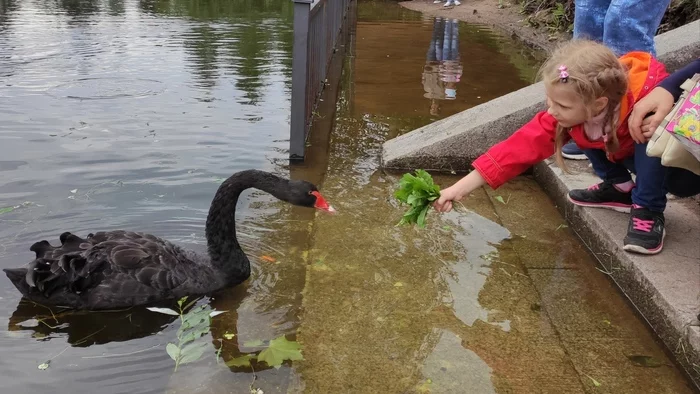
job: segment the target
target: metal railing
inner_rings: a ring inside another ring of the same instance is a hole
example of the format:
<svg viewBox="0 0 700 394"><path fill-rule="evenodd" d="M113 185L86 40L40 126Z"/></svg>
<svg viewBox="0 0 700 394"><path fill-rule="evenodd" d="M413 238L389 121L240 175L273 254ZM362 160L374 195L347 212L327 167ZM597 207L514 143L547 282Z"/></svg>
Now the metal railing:
<svg viewBox="0 0 700 394"><path fill-rule="evenodd" d="M325 83L329 64L334 52L341 29L345 21L350 2L355 0L294 0L294 32L292 70L292 91L290 135L290 159L297 160L304 160L307 135L313 119L314 112Z"/></svg>

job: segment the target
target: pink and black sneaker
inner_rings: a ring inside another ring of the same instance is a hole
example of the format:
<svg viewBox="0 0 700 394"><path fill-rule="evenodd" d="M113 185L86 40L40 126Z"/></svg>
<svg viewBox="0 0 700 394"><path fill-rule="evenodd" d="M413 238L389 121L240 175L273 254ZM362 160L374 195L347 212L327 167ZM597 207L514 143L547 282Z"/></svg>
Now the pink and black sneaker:
<svg viewBox="0 0 700 394"><path fill-rule="evenodd" d="M579 206L590 207L605 208L625 213L630 212L632 205L631 191L627 192L620 191L611 183L603 182L585 189L577 189L571 190L568 194L568 199L574 204Z"/></svg>
<svg viewBox="0 0 700 394"><path fill-rule="evenodd" d="M631 211L627 234L623 242L623 249L626 251L649 255L661 252L665 235L664 221L665 222L663 213L651 211L638 205L634 205Z"/></svg>

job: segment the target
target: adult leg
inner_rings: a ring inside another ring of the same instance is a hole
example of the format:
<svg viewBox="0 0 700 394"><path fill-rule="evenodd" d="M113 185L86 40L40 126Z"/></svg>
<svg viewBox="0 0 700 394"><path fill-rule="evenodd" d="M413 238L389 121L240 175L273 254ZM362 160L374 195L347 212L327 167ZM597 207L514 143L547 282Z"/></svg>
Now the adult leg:
<svg viewBox="0 0 700 394"><path fill-rule="evenodd" d="M605 20L606 16L612 0L575 0L574 27L573 38L583 38L592 40L603 43Z"/></svg>
<svg viewBox="0 0 700 394"><path fill-rule="evenodd" d="M671 0L612 0L605 16L603 31L603 43L610 48L619 56L632 51L644 51L656 56L654 39L661 20Z"/></svg>

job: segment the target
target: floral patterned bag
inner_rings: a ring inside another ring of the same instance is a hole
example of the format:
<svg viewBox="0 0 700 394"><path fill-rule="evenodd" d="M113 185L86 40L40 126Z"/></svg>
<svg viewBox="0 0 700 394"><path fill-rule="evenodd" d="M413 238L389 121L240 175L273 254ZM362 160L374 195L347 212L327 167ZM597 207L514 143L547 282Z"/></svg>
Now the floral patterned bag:
<svg viewBox="0 0 700 394"><path fill-rule="evenodd" d="M654 157L660 157L664 166L684 168L700 175L700 74L696 74L680 86L684 91L672 110L665 118L655 131L647 146L647 155Z"/></svg>

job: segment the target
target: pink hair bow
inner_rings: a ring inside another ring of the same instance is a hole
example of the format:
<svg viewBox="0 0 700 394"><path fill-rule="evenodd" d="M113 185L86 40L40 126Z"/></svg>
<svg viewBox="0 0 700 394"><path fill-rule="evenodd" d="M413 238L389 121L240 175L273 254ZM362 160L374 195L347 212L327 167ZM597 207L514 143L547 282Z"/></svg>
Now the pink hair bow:
<svg viewBox="0 0 700 394"><path fill-rule="evenodd" d="M559 77L562 81L563 82L567 82L569 76L567 67L564 65L560 65L558 68L559 73Z"/></svg>

